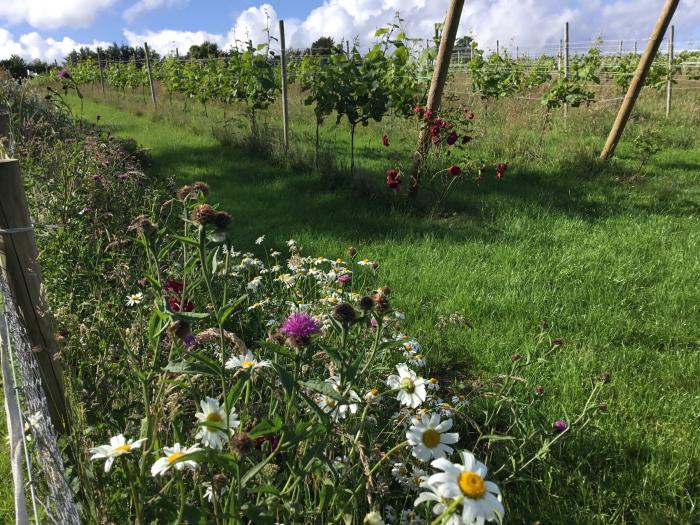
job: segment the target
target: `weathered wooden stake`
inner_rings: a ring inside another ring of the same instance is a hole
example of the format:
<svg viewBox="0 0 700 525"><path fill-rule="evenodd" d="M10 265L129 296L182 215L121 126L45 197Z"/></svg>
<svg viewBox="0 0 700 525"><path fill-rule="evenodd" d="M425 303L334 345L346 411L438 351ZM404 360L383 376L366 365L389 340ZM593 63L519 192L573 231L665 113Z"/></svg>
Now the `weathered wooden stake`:
<svg viewBox="0 0 700 525"><path fill-rule="evenodd" d="M670 116L672 101L672 70L673 66L674 44L674 25L671 25L669 33L668 50L668 75L666 89L666 118Z"/></svg>
<svg viewBox="0 0 700 525"><path fill-rule="evenodd" d="M97 48L97 55L99 74L102 92L103 96L105 95L105 86L103 72L100 48Z"/></svg>
<svg viewBox="0 0 700 525"><path fill-rule="evenodd" d="M151 97L154 108L157 107L156 99L154 82L153 81L151 68L149 56L149 51L148 46L146 42L144 42L145 57L149 84L150 87Z"/></svg>
<svg viewBox="0 0 700 525"><path fill-rule="evenodd" d="M631 82L600 156L601 159L607 159L613 154L644 83L651 65L680 0L666 0L638 64Z"/></svg>
<svg viewBox="0 0 700 525"><path fill-rule="evenodd" d="M281 52L280 56L281 68L282 98L283 122L283 128L284 148L285 154L287 153L289 148L288 125L288 105L287 82L286 53L285 40L284 21L279 19L279 28Z"/></svg>
<svg viewBox="0 0 700 525"><path fill-rule="evenodd" d="M446 16L432 78L426 106L427 111L435 112L439 109L451 58L462 10L464 5L464 0L451 0ZM418 189L420 170L427 154L430 141L429 122L424 122L419 133L418 143L414 156L409 183L409 192L414 195Z"/></svg>
<svg viewBox="0 0 700 525"><path fill-rule="evenodd" d="M53 424L60 433L68 430L69 422L64 393L62 372L60 363L57 359L58 349L53 333L53 319L47 304L40 268L37 259L38 255L25 192L20 172L19 160L14 159L1 159L0 164L0 234L0 268L7 283L13 294L15 302L22 318L37 361Z"/></svg>
<svg viewBox="0 0 700 525"><path fill-rule="evenodd" d="M496 40L496 55L500 57L500 47L499 40Z"/></svg>
<svg viewBox="0 0 700 525"><path fill-rule="evenodd" d="M0 159L5 158L9 158L12 147L11 126L10 113L0 113Z"/></svg>
<svg viewBox="0 0 700 525"><path fill-rule="evenodd" d="M569 44L569 22L565 22L564 43L564 68L565 78L568 79L570 74L570 67ZM565 116L568 116L568 104L564 104L564 112Z"/></svg>

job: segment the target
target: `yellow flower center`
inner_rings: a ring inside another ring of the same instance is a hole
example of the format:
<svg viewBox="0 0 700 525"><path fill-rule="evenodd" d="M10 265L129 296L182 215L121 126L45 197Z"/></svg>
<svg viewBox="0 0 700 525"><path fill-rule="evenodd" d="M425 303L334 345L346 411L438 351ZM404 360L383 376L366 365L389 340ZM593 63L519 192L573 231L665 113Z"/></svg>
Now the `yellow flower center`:
<svg viewBox="0 0 700 525"><path fill-rule="evenodd" d="M220 423L223 421L222 417L219 413L215 412L214 412L207 414L206 420L207 422L214 423ZM216 432L217 430L216 428L210 427L206 427L208 432Z"/></svg>
<svg viewBox="0 0 700 525"><path fill-rule="evenodd" d="M374 388L372 388L370 392L372 396L376 396L378 393L378 389Z"/></svg>
<svg viewBox="0 0 700 525"><path fill-rule="evenodd" d="M432 449L437 447L440 443L440 433L434 429L431 428L424 431L422 437L422 441L425 446Z"/></svg>
<svg viewBox="0 0 700 525"><path fill-rule="evenodd" d="M458 483L460 489L465 496L472 499L480 499L485 495L486 491L484 480L476 473L468 471L465 471L459 474Z"/></svg>
<svg viewBox="0 0 700 525"><path fill-rule="evenodd" d="M253 366L255 363L253 362L255 361L245 360L241 363L241 367L246 368Z"/></svg>
<svg viewBox="0 0 700 525"><path fill-rule="evenodd" d="M331 408L335 408L337 404L337 403L335 400L327 398L326 401L326 405Z"/></svg>
<svg viewBox="0 0 700 525"><path fill-rule="evenodd" d="M168 456L166 460L168 464L171 464L180 458L186 455L184 452L174 452L174 453L169 456Z"/></svg>
<svg viewBox="0 0 700 525"><path fill-rule="evenodd" d="M114 451L117 452L122 453L126 453L130 452L130 447L128 444L124 444L114 448Z"/></svg>
<svg viewBox="0 0 700 525"><path fill-rule="evenodd" d="M400 388L404 390L409 393L413 393L415 389L415 385L413 380L411 378L405 377L407 378L403 378L400 382Z"/></svg>

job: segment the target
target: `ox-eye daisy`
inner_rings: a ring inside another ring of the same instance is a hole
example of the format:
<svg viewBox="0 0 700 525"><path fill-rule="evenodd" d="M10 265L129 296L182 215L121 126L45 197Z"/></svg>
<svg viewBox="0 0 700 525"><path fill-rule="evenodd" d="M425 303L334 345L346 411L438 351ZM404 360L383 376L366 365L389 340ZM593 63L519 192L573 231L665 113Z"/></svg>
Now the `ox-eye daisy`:
<svg viewBox="0 0 700 525"><path fill-rule="evenodd" d="M104 467L105 472L109 472L115 459L120 456L131 452L139 448L147 439L140 439L136 441L130 440L127 441L123 435L121 434L110 438L110 444L91 448L89 452L94 455L89 459L93 460L102 459L106 459Z"/></svg>
<svg viewBox="0 0 700 525"><path fill-rule="evenodd" d="M389 376L387 383L390 388L398 390L397 398L401 404L413 408L418 407L426 398L426 390L425 381L422 377L418 377L405 363L401 363L395 366L399 375L394 374Z"/></svg>
<svg viewBox="0 0 700 525"><path fill-rule="evenodd" d="M234 429L240 425L234 408L232 407L227 418L225 411L225 406L220 404L218 400L208 397L200 402L202 412L197 412L195 415L200 424L196 437L201 440L202 444L213 449L222 450L224 445L233 433Z"/></svg>
<svg viewBox="0 0 700 525"><path fill-rule="evenodd" d="M163 447L164 457L160 458L152 465L151 470L152 476L164 475L173 465L176 470L188 469L193 471L198 469L198 464L192 460L185 460L174 463L176 461L192 453L201 451L203 449L196 447L182 448L179 443L175 443L172 447Z"/></svg>
<svg viewBox="0 0 700 525"><path fill-rule="evenodd" d="M442 458L434 460L430 465L443 472L432 475L422 486L430 490L420 494L415 503L415 507L426 501L435 501L439 503L433 507L433 512L438 514L444 512L445 508L457 498L461 498L461 515L457 510L455 516L461 516L461 523L468 525L477 524L482 524L486 521L501 521L504 515L504 508L501 502L501 494L497 485L489 481L485 481L487 470L486 466L480 462L470 453L465 451L462 455L462 463L453 463L446 459Z"/></svg>
<svg viewBox="0 0 700 525"><path fill-rule="evenodd" d="M138 293L131 294L127 296L127 300L126 304L129 308L130 307L137 305L141 303L143 299L143 293L141 292L136 292Z"/></svg>
<svg viewBox="0 0 700 525"><path fill-rule="evenodd" d="M446 432L452 427L452 420L448 419L441 422L439 414L433 414L429 416L425 416L420 419L414 418L411 426L406 433L407 440L412 447L412 455L420 461L426 462L432 459L448 457L453 451L453 447L448 446L457 443L459 437L457 433Z"/></svg>
<svg viewBox="0 0 700 525"><path fill-rule="evenodd" d="M226 362L225 367L226 369L233 370L239 369L246 370L250 369L251 370L258 368L270 366L270 362L265 360L263 362L256 359L252 352L248 351L245 355L234 356Z"/></svg>

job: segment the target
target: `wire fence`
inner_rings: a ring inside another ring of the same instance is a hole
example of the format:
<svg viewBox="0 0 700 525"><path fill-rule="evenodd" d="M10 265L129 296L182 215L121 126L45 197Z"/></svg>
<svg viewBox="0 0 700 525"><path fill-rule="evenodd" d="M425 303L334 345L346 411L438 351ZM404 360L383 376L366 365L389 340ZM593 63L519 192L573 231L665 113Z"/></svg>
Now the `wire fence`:
<svg viewBox="0 0 700 525"><path fill-rule="evenodd" d="M62 525L80 525L78 511L66 478L63 461L58 447L56 434L52 425L38 365L21 318L18 313L11 292L0 274L0 355L10 449L10 456L14 485L16 524L28 523ZM1 235L10 235L14 233L0 232Z"/></svg>

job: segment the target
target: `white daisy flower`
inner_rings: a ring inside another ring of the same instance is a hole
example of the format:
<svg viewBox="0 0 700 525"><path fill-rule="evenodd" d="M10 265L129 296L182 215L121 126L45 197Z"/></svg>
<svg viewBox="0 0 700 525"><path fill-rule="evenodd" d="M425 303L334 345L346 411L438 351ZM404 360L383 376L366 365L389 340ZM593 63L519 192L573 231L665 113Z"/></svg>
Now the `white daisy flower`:
<svg viewBox="0 0 700 525"><path fill-rule="evenodd" d="M360 266L371 266L372 264L372 262L368 259L365 258L365 259L356 262Z"/></svg>
<svg viewBox="0 0 700 525"><path fill-rule="evenodd" d="M258 368L270 366L270 362L265 360L263 361L258 361L250 350L244 355L234 356L225 363L225 369L234 370L239 368L245 370L250 369L252 370Z"/></svg>
<svg viewBox="0 0 700 525"><path fill-rule="evenodd" d="M374 388L371 389L371 390L366 393L363 397L363 398L366 402L371 404L373 403L377 403L381 401L382 397L379 393L378 389Z"/></svg>
<svg viewBox="0 0 700 525"><path fill-rule="evenodd" d="M208 397L200 402L202 412L198 412L194 415L200 424L196 437L206 446L218 450L222 450L224 445L237 427L240 425L235 409L231 407L228 417L225 412L225 406L221 404L215 399ZM200 425L205 422L207 425Z"/></svg>
<svg viewBox="0 0 700 525"><path fill-rule="evenodd" d="M261 235L263 236L258 237L255 242L256 245L261 245L265 240L265 235Z"/></svg>
<svg viewBox="0 0 700 525"><path fill-rule="evenodd" d="M205 489L204 498L211 503L214 499L214 490L211 482L203 482L203 486ZM228 485L224 485L220 490L216 490L217 498L218 500L222 496L226 494L230 491L230 487Z"/></svg>
<svg viewBox="0 0 700 525"><path fill-rule="evenodd" d="M256 292L262 284L263 282L262 277L258 276L254 277L251 281L247 283L246 288L249 290Z"/></svg>
<svg viewBox="0 0 700 525"><path fill-rule="evenodd" d="M391 472L393 476L398 482L402 484L406 483L409 477L409 473L408 469L404 463L396 462L392 467Z"/></svg>
<svg viewBox="0 0 700 525"><path fill-rule="evenodd" d="M130 307L137 305L141 303L143 299L143 293L141 292L136 292L138 293L128 295L126 304L129 308Z"/></svg>
<svg viewBox="0 0 700 525"><path fill-rule="evenodd" d="M414 354L409 356L408 355L409 363L417 367L421 367L425 366L426 362L426 361L425 357L421 354Z"/></svg>
<svg viewBox="0 0 700 525"><path fill-rule="evenodd" d="M388 387L398 390L397 398L401 404L413 408L418 407L426 398L426 393L425 380L421 377L417 376L405 363L401 363L395 366L398 374L390 375L387 381Z"/></svg>
<svg viewBox="0 0 700 525"><path fill-rule="evenodd" d="M164 475L171 467L175 461L188 455L203 450L195 446L183 449L178 442L171 447L163 447L164 457L158 459L151 467L151 473L153 477L160 475ZM174 469L179 470L187 469L194 471L198 469L198 464L192 460L184 460L174 464Z"/></svg>
<svg viewBox="0 0 700 525"><path fill-rule="evenodd" d="M431 492L422 493L415 502L416 506L425 501L436 501L435 496L439 497L444 504L444 499L451 500L458 497L462 497L461 522L468 525L477 524L482 524L486 521L501 521L504 515L504 508L501 502L501 493L497 485L489 481L484 481L488 470L484 464L476 460L472 453L464 451L462 455L462 463L453 463L446 459L440 458L432 461L431 465L442 472L433 475L422 485ZM434 514L437 509L433 508Z"/></svg>
<svg viewBox="0 0 700 525"><path fill-rule="evenodd" d="M436 391L440 389L439 383L437 379L433 377L429 378L426 385L428 389L432 391Z"/></svg>
<svg viewBox="0 0 700 525"><path fill-rule="evenodd" d="M317 399L317 403L322 410L328 414L332 414L333 420L344 419L349 413L354 415L358 409L358 403L342 403L332 397L320 394ZM334 375L325 381L337 392L340 393L340 376ZM360 398L355 391L351 389L348 393L350 400L359 402Z"/></svg>
<svg viewBox="0 0 700 525"><path fill-rule="evenodd" d="M281 256L281 252L277 251L271 251L270 256L274 258Z"/></svg>
<svg viewBox="0 0 700 525"><path fill-rule="evenodd" d="M426 522L417 514L411 510L402 510L400 517L400 525L422 525Z"/></svg>
<svg viewBox="0 0 700 525"><path fill-rule="evenodd" d="M377 511L371 511L365 515L363 521L363 525L385 525L385 521L382 518L381 514Z"/></svg>
<svg viewBox="0 0 700 525"><path fill-rule="evenodd" d="M427 472L419 467L413 467L411 474L407 479L406 484L409 488L418 489L428 478Z"/></svg>
<svg viewBox="0 0 700 525"><path fill-rule="evenodd" d="M136 441L130 439L127 441L123 435L121 434L110 438L110 444L96 447L89 449L92 455L91 460L106 459L104 467L105 472L109 472L115 459L120 456L128 453L141 447L141 446L147 439L140 439Z"/></svg>
<svg viewBox="0 0 700 525"><path fill-rule="evenodd" d="M457 433L452 433L446 432L451 428L453 423L451 418L441 422L439 414L433 414L420 419L414 418L411 426L406 433L407 440L412 447L412 455L420 461L426 462L432 459L441 458L451 455L453 448L449 446L458 442L459 437Z"/></svg>

